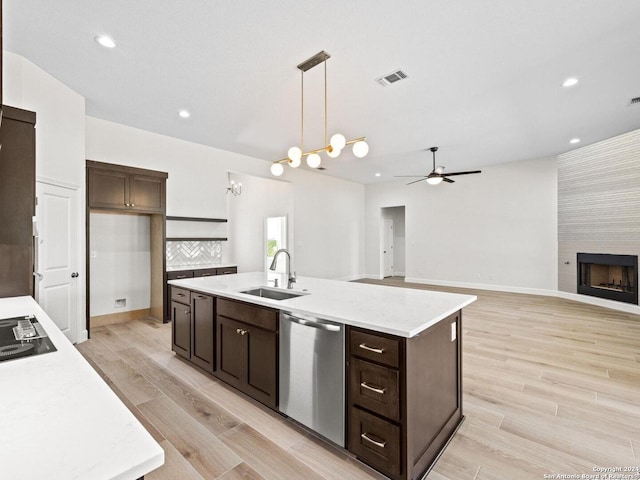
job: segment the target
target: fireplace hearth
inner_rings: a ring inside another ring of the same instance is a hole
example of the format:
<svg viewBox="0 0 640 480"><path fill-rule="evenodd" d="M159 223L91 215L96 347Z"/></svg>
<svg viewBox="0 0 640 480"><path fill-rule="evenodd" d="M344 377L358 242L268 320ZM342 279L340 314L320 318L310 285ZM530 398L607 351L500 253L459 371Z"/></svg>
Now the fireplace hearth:
<svg viewBox="0 0 640 480"><path fill-rule="evenodd" d="M638 256L632 255L624 255L577 253L577 293L634 304L638 304Z"/></svg>

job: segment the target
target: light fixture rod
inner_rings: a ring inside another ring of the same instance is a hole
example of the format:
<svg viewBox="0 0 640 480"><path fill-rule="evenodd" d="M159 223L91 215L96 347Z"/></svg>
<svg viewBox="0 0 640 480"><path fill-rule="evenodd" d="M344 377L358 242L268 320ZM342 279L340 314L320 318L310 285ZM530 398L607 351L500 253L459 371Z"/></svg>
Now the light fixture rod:
<svg viewBox="0 0 640 480"><path fill-rule="evenodd" d="M327 129L327 73L327 63L325 59L324 64L324 119L325 145L329 144L328 140Z"/></svg>
<svg viewBox="0 0 640 480"><path fill-rule="evenodd" d="M301 147L300 145L301 152L304 152L304 71L301 71Z"/></svg>
<svg viewBox="0 0 640 480"><path fill-rule="evenodd" d="M305 72L332 57L325 51L320 51L320 52L299 64L297 67L299 69L303 72Z"/></svg>

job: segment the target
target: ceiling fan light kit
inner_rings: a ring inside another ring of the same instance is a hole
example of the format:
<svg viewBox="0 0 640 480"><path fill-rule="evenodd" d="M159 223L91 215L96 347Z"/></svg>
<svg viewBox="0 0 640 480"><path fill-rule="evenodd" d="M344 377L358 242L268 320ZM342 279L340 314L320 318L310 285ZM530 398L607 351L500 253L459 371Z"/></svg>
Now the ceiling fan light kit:
<svg viewBox="0 0 640 480"><path fill-rule="evenodd" d="M328 141L327 128L327 87L326 60L331 57L327 52L322 51L301 63L297 67L301 72L301 139L300 146L294 146L290 148L287 153L287 157L273 162L271 168L271 173L275 176L281 176L284 172L283 164L288 164L291 168L296 168L300 166L303 157L306 157L306 162L309 167L316 169L320 168L322 160L319 154L325 151L330 158L337 158L347 145L353 145L353 154L358 158L362 158L367 155L369 148L365 137L348 140L340 133L334 134ZM314 150L304 151L304 72L322 63L324 66L324 132L325 136L324 141L325 146Z"/></svg>
<svg viewBox="0 0 640 480"><path fill-rule="evenodd" d="M471 174L477 174L482 172L480 170L444 173L444 166L440 166L436 167L435 162L435 153L438 149L438 147L432 147L429 149L432 153L433 159L433 170L427 175L407 175L395 176L398 177L422 177L417 180L408 183L407 185L409 185L420 182L424 180L431 185L437 185L443 182L450 183L454 183L454 181L447 177Z"/></svg>

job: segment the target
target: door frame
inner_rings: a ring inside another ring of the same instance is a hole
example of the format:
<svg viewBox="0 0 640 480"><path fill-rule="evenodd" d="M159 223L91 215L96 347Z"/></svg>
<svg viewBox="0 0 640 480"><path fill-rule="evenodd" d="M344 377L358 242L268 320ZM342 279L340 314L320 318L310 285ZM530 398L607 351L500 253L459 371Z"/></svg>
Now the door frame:
<svg viewBox="0 0 640 480"><path fill-rule="evenodd" d="M83 186L69 182L59 180L44 176L36 175L36 193L37 191L37 183L45 184L74 191L76 196L76 203L77 203L75 224L77 248L76 255L76 261L77 269L80 278L88 276L88 272L85 267L85 228L83 207L84 203ZM86 298L84 289L81 287L81 283L77 281L77 293L76 297L77 307L76 330L77 335L76 340L78 344L88 340L88 332L85 320L84 313L86 310Z"/></svg>

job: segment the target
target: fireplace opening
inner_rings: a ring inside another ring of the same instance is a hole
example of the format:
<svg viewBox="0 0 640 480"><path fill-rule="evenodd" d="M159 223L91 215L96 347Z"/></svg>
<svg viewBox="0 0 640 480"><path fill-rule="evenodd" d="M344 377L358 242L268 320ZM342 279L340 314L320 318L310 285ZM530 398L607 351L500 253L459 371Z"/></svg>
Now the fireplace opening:
<svg viewBox="0 0 640 480"><path fill-rule="evenodd" d="M578 271L577 286L578 293L634 304L638 304L638 293L637 289L638 277L638 257L633 255L622 255L578 253L577 258Z"/></svg>

